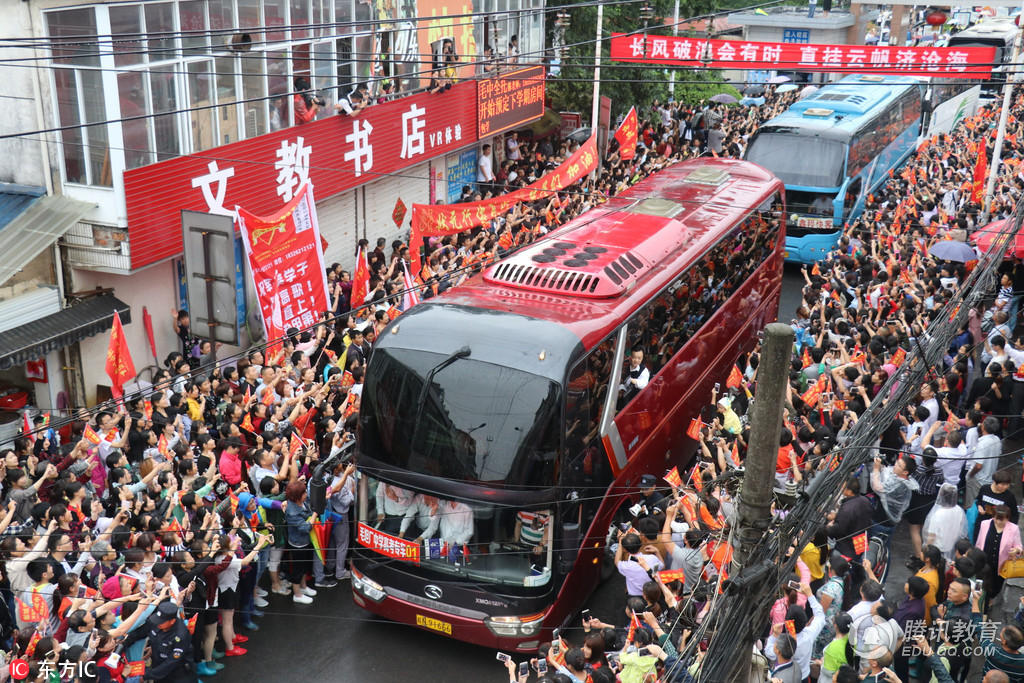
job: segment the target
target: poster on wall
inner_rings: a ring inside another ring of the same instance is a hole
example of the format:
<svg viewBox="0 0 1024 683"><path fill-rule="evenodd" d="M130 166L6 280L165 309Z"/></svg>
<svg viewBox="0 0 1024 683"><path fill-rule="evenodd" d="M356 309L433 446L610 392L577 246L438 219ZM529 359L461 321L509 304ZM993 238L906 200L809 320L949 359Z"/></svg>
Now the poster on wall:
<svg viewBox="0 0 1024 683"><path fill-rule="evenodd" d="M244 241L252 278L262 315L267 340L279 339L290 328L305 329L315 324L322 312L329 309L325 271L312 185L307 183L281 213L273 216L258 216L238 206L237 223Z"/></svg>
<svg viewBox="0 0 1024 683"><path fill-rule="evenodd" d="M464 186L475 187L476 180L477 150L473 148L460 153L457 157L450 157L447 169L447 204L454 204L461 199Z"/></svg>
<svg viewBox="0 0 1024 683"><path fill-rule="evenodd" d="M47 365L45 359L39 359L26 362L25 367L25 376L27 380L39 383L48 383L48 376Z"/></svg>

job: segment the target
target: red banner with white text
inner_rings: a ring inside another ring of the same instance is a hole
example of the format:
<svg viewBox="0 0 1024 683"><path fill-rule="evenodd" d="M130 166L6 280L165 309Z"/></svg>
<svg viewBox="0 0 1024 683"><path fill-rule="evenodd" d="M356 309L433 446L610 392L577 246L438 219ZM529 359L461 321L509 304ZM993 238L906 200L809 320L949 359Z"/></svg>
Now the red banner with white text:
<svg viewBox="0 0 1024 683"><path fill-rule="evenodd" d="M324 265L312 185L307 183L277 216L258 216L240 207L237 212L237 224L243 238L268 340L282 337L288 328L302 329L312 326L329 307Z"/></svg>
<svg viewBox="0 0 1024 683"><path fill-rule="evenodd" d="M509 210L517 203L541 199L576 182L597 168L598 159L595 135L591 137L556 168L526 187L491 199L448 205L435 205L413 204L412 212L410 243L414 276L419 273L419 239L423 237L458 233L485 224L497 216Z"/></svg>
<svg viewBox="0 0 1024 683"><path fill-rule="evenodd" d="M688 66L721 69L775 70L928 76L940 76L945 78L984 79L990 76L995 54L995 47L917 47L779 43L615 33L611 41L611 60L667 66Z"/></svg>

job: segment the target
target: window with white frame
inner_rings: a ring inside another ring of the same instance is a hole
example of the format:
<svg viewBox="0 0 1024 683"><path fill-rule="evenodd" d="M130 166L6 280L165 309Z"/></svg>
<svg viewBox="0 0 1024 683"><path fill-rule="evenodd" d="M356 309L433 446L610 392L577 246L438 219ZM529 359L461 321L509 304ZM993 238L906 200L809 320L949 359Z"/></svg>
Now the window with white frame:
<svg viewBox="0 0 1024 683"><path fill-rule="evenodd" d="M295 77L304 77L327 103L318 116L330 116L333 104L371 76L376 64L381 75L397 76L388 60L394 51L393 34L373 32L377 0L168 0L79 7L45 12L46 24L52 43L54 106L61 126L70 127L61 133L63 170L68 183L111 187L115 170L125 170L266 133L293 124ZM108 120L120 118L121 139L108 144ZM110 148L123 152L111 158Z"/></svg>

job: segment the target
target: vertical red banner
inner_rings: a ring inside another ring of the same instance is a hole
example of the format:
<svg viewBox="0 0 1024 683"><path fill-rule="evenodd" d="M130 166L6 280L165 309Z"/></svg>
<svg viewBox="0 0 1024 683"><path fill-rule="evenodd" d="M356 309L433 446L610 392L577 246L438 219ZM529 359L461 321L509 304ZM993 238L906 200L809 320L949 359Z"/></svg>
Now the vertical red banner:
<svg viewBox="0 0 1024 683"><path fill-rule="evenodd" d="M321 314L329 308L325 271L312 185L308 184L285 206L282 213L276 216L257 216L239 207L237 214L237 222L243 238L268 340L280 338L288 328L308 328L318 321Z"/></svg>

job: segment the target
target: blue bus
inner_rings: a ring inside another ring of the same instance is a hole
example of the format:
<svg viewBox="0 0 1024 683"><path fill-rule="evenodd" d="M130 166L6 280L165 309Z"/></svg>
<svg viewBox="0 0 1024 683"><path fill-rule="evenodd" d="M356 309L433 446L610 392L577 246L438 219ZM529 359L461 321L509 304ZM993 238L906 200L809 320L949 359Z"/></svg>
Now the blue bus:
<svg viewBox="0 0 1024 683"><path fill-rule="evenodd" d="M838 241L843 225L861 214L867 197L915 150L920 130L924 86L914 77L875 75L851 75L834 84L825 86L812 95L795 103L785 112L761 125L747 147L745 158L768 169L784 182L786 189L787 224L786 228L785 257L789 262L810 263L823 259Z"/></svg>

